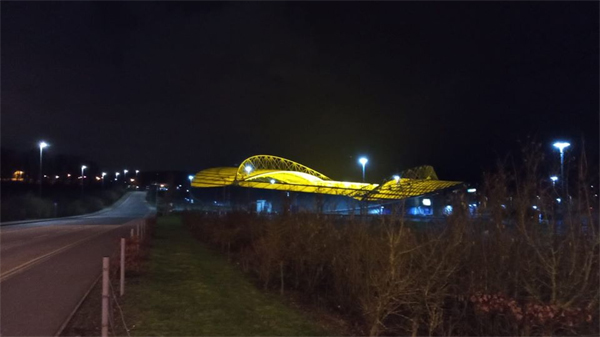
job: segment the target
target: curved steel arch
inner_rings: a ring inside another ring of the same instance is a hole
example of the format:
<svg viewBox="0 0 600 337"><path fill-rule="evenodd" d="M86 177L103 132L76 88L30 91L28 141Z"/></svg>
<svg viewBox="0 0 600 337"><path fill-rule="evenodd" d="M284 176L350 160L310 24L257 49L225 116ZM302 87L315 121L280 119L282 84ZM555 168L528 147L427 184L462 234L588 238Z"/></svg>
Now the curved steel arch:
<svg viewBox="0 0 600 337"><path fill-rule="evenodd" d="M239 166L237 170L236 177L236 181L242 181L256 174L260 173L260 170L268 170L291 171L302 172L319 178L323 180L331 180L330 178L317 171L295 162L288 159L270 155L255 155L244 160ZM249 165L252 167L252 171L248 174L244 168Z"/></svg>

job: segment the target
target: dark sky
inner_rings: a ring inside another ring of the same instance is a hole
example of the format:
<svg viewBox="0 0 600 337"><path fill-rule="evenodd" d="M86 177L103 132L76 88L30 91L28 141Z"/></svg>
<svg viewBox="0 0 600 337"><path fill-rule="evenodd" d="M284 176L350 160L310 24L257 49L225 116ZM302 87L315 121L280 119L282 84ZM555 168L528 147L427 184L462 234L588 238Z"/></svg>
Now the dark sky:
<svg viewBox="0 0 600 337"><path fill-rule="evenodd" d="M550 155L550 142L560 136L572 141L574 151L584 136L588 147L597 162L599 125L598 2L588 2L320 3L88 2L3 2L1 9L2 146L18 150L31 150L41 138L53 144L49 152L83 155L111 169L128 168L195 171L212 166L231 166L254 154L273 154L295 160L337 179L361 179L357 155L368 154L367 180L376 181L399 170L423 164L434 165L441 179L462 180L476 179L498 159L531 135L545 144Z"/></svg>

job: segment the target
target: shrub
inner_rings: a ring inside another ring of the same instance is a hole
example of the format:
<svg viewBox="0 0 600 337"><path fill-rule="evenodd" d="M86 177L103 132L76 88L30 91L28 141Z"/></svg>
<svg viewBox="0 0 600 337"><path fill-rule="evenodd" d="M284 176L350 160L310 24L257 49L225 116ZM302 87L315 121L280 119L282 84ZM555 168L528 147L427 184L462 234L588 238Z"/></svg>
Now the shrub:
<svg viewBox="0 0 600 337"><path fill-rule="evenodd" d="M495 173L486 176L478 216L469 215L463 196L457 196L453 202L454 213L443 222L424 227L398 216L366 217L332 217L316 214L298 214L269 217L246 213L215 214L185 213L184 221L196 237L222 250L238 261L243 269L255 275L264 287L277 289L283 294L287 288L302 292L316 303L324 303L360 324L365 334L458 335L560 335L598 334L599 289L599 258L598 217L590 211L589 181L584 155L578 165L565 203L557 204L557 192L547 180L539 150L533 147L524 152L523 163L510 170L501 165Z"/></svg>

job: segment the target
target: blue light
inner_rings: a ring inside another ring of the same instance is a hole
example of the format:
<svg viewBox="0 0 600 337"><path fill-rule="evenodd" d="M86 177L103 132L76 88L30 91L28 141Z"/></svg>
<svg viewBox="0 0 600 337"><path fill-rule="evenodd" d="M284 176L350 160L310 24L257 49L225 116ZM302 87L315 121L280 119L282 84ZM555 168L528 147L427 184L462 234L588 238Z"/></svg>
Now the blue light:
<svg viewBox="0 0 600 337"><path fill-rule="evenodd" d="M469 188L468 190L467 188L467 193L474 193L476 192L476 188Z"/></svg>
<svg viewBox="0 0 600 337"><path fill-rule="evenodd" d="M360 158L359 159L359 163L363 165L363 166L367 164L368 163L368 159L366 157L362 157Z"/></svg>
<svg viewBox="0 0 600 337"><path fill-rule="evenodd" d="M564 149L565 148L570 146L570 143L566 142L565 142L560 141L556 142L552 145L555 147L562 153Z"/></svg>
<svg viewBox="0 0 600 337"><path fill-rule="evenodd" d="M397 184L400 180L400 176L398 175L394 175L393 178L396 182Z"/></svg>
<svg viewBox="0 0 600 337"><path fill-rule="evenodd" d="M558 176L552 176L550 177L551 181L556 182L558 180Z"/></svg>
<svg viewBox="0 0 600 337"><path fill-rule="evenodd" d="M250 173L253 169L251 165L246 165L244 169L247 173L247 174L251 174Z"/></svg>
<svg viewBox="0 0 600 337"><path fill-rule="evenodd" d="M448 215L452 214L453 210L453 207L450 205L446 205L444 209L444 214Z"/></svg>

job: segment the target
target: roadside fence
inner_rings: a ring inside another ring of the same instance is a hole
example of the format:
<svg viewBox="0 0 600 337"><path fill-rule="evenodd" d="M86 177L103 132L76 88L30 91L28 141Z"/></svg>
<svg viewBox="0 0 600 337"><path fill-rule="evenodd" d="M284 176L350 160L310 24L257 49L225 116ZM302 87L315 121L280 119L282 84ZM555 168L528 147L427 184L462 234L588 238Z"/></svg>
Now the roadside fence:
<svg viewBox="0 0 600 337"><path fill-rule="evenodd" d="M138 275L141 271L142 262L148 254L150 241L156 222L156 217L151 218L137 219L126 225L131 227L128 237L124 237L120 238L119 248L110 256L103 257L102 280L102 288L101 337L108 337L110 329L110 335L117 336L116 326L121 324L127 335L130 336L128 327L124 318L119 299L126 294L126 278ZM119 322L115 323L115 316Z"/></svg>

